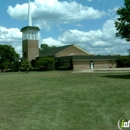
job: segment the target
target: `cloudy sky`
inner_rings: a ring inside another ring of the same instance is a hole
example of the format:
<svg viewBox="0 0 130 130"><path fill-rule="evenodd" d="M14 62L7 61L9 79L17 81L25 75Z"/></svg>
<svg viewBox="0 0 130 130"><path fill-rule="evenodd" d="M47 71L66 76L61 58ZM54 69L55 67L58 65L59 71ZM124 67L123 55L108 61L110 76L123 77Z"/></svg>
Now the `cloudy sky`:
<svg viewBox="0 0 130 130"><path fill-rule="evenodd" d="M124 0L31 0L31 8L33 24L34 26L38 26L41 30L39 36L39 47L41 43L45 43L49 45L61 46L71 44L75 44L88 51L94 54L102 54L106 55L111 54L115 55L116 54L127 55L128 53L127 51L130 47L130 43L123 40L119 38L115 37L116 30L114 24L115 19L117 18L116 11L119 7L123 7L124 3ZM0 44L9 44L13 46L17 52L21 54L22 47L22 35L20 31L21 27L27 26L28 0L1 0L0 15L0 27L1 33L0 40Z"/></svg>

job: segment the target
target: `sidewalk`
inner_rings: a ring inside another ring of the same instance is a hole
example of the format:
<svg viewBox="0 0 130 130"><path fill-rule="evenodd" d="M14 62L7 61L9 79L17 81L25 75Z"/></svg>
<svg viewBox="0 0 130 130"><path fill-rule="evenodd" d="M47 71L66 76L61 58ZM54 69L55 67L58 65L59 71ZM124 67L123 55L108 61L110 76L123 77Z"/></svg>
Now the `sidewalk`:
<svg viewBox="0 0 130 130"><path fill-rule="evenodd" d="M130 68L102 68L98 69L93 69L79 70L75 70L71 72L73 73L90 73L95 72L99 73L110 72L130 72Z"/></svg>

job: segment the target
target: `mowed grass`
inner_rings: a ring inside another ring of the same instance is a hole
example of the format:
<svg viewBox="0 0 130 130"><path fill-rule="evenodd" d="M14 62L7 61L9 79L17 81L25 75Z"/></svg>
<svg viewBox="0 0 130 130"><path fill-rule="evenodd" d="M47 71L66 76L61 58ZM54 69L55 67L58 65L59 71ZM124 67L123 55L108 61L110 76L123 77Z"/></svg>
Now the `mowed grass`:
<svg viewBox="0 0 130 130"><path fill-rule="evenodd" d="M49 72L37 72L21 73L0 73L0 130L118 130L117 123L120 118L122 118L126 120L130 120L130 73L71 73L71 71L53 71Z"/></svg>

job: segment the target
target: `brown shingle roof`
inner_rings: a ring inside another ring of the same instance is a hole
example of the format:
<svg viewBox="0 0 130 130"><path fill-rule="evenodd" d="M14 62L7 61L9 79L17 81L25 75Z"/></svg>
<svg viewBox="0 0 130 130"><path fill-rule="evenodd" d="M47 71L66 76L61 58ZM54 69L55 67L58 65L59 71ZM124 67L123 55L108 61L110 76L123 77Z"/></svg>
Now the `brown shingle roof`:
<svg viewBox="0 0 130 130"><path fill-rule="evenodd" d="M56 60L57 62L59 58L60 59L64 61L72 59L75 60L79 60L77 61L82 60L88 60L90 61L93 60L91 61L96 60L117 60L119 56L109 56L101 55L103 56L94 55L96 56L92 55L85 56L81 55L80 56L76 55L78 56L65 56L56 58Z"/></svg>
<svg viewBox="0 0 130 130"><path fill-rule="evenodd" d="M59 47L47 49L45 50L39 51L39 57L48 56L53 56L59 52L69 47L70 46L72 45L67 45L65 46Z"/></svg>

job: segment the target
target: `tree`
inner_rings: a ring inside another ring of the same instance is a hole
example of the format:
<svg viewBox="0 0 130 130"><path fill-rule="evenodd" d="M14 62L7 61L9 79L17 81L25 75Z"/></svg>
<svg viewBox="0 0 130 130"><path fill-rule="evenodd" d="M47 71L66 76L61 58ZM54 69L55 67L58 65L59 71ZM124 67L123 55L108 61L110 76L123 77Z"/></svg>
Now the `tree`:
<svg viewBox="0 0 130 130"><path fill-rule="evenodd" d="M14 61L12 67L13 71L19 71L20 63L19 61Z"/></svg>
<svg viewBox="0 0 130 130"><path fill-rule="evenodd" d="M128 54L130 59L130 49L128 49Z"/></svg>
<svg viewBox="0 0 130 130"><path fill-rule="evenodd" d="M1 63L2 73L4 68L5 69L7 70L8 68L12 68L12 63L8 60L5 61Z"/></svg>
<svg viewBox="0 0 130 130"><path fill-rule="evenodd" d="M40 46L40 50L44 50L52 48L56 48L56 46L49 46L46 44L41 44Z"/></svg>
<svg viewBox="0 0 130 130"><path fill-rule="evenodd" d="M122 38L127 40L125 41L130 41L130 0L125 0L124 3L124 7L118 9L116 13L120 16L115 22L115 26L117 31L116 35L117 37L121 37Z"/></svg>
<svg viewBox="0 0 130 130"><path fill-rule="evenodd" d="M25 71L27 74L28 70L32 69L31 63L26 59L23 59L21 62L20 70Z"/></svg>
<svg viewBox="0 0 130 130"><path fill-rule="evenodd" d="M37 66L46 70L51 70L53 67L54 62L54 58L45 56L41 58L39 58L36 62Z"/></svg>
<svg viewBox="0 0 130 130"><path fill-rule="evenodd" d="M127 56L120 56L117 60L117 67L130 67L130 58Z"/></svg>
<svg viewBox="0 0 130 130"><path fill-rule="evenodd" d="M0 43L0 70L1 68L3 73L3 69L8 69L8 67L10 67L12 63L19 60L19 55L11 45L1 45Z"/></svg>

